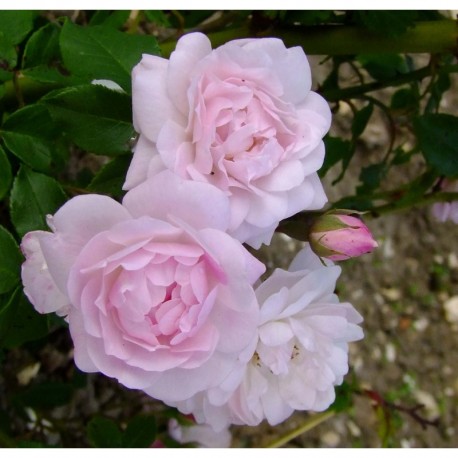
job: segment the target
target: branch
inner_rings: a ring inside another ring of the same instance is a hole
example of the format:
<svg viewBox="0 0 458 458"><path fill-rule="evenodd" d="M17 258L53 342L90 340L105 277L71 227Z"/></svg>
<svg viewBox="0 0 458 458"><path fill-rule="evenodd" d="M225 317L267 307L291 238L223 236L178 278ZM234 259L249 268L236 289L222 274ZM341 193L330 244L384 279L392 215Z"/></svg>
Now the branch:
<svg viewBox="0 0 458 458"><path fill-rule="evenodd" d="M401 211L413 207L419 207L429 205L440 202L449 202L458 201L458 192L433 192L435 193L426 194L418 199L414 202L410 201L411 200L401 201L403 200L395 201L370 209L368 214L373 217L377 217L384 214L397 211Z"/></svg>
<svg viewBox="0 0 458 458"><path fill-rule="evenodd" d="M454 20L416 22L415 26L400 36L394 38L384 35L373 34L363 27L336 25L310 26L272 27L266 31L258 32L251 30L248 25L207 34L214 48L231 40L240 38L273 36L281 38L287 46L302 46L306 54L321 55L348 55L364 53L458 53L458 26ZM162 55L167 58L175 48L176 41L166 41L161 44Z"/></svg>
<svg viewBox="0 0 458 458"><path fill-rule="evenodd" d="M386 400L377 392L373 390L367 390L355 391L355 394L364 395L370 398L374 402L376 406L380 406L385 410L389 409L399 411L407 414L418 423L425 429L429 426L439 427L439 418L432 420L425 418L418 413L418 411L424 408L424 404L416 404L415 406L409 407L404 406L394 403L392 403Z"/></svg>

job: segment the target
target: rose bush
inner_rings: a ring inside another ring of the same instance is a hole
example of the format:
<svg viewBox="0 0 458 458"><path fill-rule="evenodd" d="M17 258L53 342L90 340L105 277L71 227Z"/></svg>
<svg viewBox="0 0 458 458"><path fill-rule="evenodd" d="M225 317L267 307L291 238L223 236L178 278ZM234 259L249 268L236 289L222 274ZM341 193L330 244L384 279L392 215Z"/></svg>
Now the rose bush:
<svg viewBox="0 0 458 458"><path fill-rule="evenodd" d="M263 243L268 244L279 221L303 210L321 209L327 200L316 171L321 167L324 157L324 146L322 140L330 125L331 115L328 105L322 97L311 91L311 76L309 64L301 47L287 49L281 40L273 38L234 40L212 51L209 38L199 32L182 36L169 60L145 54L133 71L133 107L134 127L140 134L123 189L131 189L163 169L169 169L186 179L208 182L223 190L230 199L231 217L228 230L234 237L257 248Z"/></svg>
<svg viewBox="0 0 458 458"><path fill-rule="evenodd" d="M249 254L240 243L225 233L229 223L229 206L226 196L218 189L208 184L181 180L178 176L165 171L128 193L121 204L106 196L85 195L72 198L49 219L53 232L37 231L26 235L22 246L26 257L22 277L26 293L40 313L57 311L66 314L75 348L75 362L80 369L87 372L99 371L118 380L127 387L142 389L152 396L165 402L184 400L200 391L217 386L241 363L240 356L251 341L258 322L258 307L252 285L264 271L264 265ZM40 289L44 285L53 293L44 299Z"/></svg>
<svg viewBox="0 0 458 458"><path fill-rule="evenodd" d="M272 426L282 422L296 410L323 411L331 405L335 398L335 386L341 384L344 376L348 371L348 343L362 338L363 334L359 324L363 319L350 303L340 303L333 291L341 269L329 262L325 266L307 245L294 259L288 271L279 268L255 290L260 306L260 319L258 329L252 343L252 357L245 367L242 383L231 392L227 384L223 384L212 392L200 393L187 401L176 403L181 411L193 414L197 422L210 424L216 430L223 430L228 424L257 425L266 418Z"/></svg>

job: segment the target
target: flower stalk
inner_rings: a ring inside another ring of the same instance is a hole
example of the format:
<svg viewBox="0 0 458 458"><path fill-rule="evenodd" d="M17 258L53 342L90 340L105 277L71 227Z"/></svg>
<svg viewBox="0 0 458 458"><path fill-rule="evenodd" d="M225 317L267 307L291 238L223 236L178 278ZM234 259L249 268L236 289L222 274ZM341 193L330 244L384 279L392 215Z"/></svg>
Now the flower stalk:
<svg viewBox="0 0 458 458"><path fill-rule="evenodd" d="M277 448L281 447L289 442L294 439L307 432L311 430L322 423L326 421L334 416L336 412L331 410L325 412L314 415L307 419L301 426L287 434L279 438L273 442L267 445L266 448Z"/></svg>

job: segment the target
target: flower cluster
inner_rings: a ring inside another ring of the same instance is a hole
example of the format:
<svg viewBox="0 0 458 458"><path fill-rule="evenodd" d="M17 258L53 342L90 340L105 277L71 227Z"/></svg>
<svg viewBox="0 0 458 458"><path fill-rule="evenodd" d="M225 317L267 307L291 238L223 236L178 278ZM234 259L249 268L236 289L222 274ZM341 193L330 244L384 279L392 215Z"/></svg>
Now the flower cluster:
<svg viewBox="0 0 458 458"><path fill-rule="evenodd" d="M53 312L66 317L75 349L75 363L82 371L102 373L193 416L202 427L222 432L231 424L256 425L265 419L272 425L282 422L295 410L323 411L334 401L334 390L348 370L348 343L362 338L361 317L350 303L340 303L333 290L341 270L330 261L323 262L307 244L287 270L277 269L264 282L258 282L266 267L244 247L243 242L255 248L269 243L280 221L301 211L322 209L327 200L317 173L324 159L323 137L331 124L328 104L312 90L309 63L300 47L287 49L280 40L271 38L232 41L212 51L209 40L199 32L182 37L169 60L146 54L133 71L133 119L139 137L123 188L128 191L120 203L104 195L84 195L72 198L47 220L51 231L34 231L25 235L21 245L26 258L21 273L27 296L40 314ZM362 229L351 220L352 230ZM340 244L334 251L346 252Z"/></svg>

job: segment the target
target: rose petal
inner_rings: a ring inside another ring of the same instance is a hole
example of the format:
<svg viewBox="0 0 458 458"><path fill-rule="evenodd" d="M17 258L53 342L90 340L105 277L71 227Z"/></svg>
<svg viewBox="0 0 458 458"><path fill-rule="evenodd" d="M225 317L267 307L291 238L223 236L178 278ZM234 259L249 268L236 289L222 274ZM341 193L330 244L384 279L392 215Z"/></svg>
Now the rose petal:
<svg viewBox="0 0 458 458"><path fill-rule="evenodd" d="M187 222L191 226L196 229L210 227L225 231L229 224L229 203L227 198L221 190L209 184L184 180L169 171L164 171L128 192L123 200L123 204L135 218L144 215L148 215L158 219L167 220L169 215Z"/></svg>
<svg viewBox="0 0 458 458"><path fill-rule="evenodd" d="M133 117L134 126L136 131L146 136L149 141L156 142L162 126L166 120L171 119L178 121L182 121L182 116L167 96L167 77L168 61L160 57L144 54L142 60L134 68L132 72L132 95Z"/></svg>

